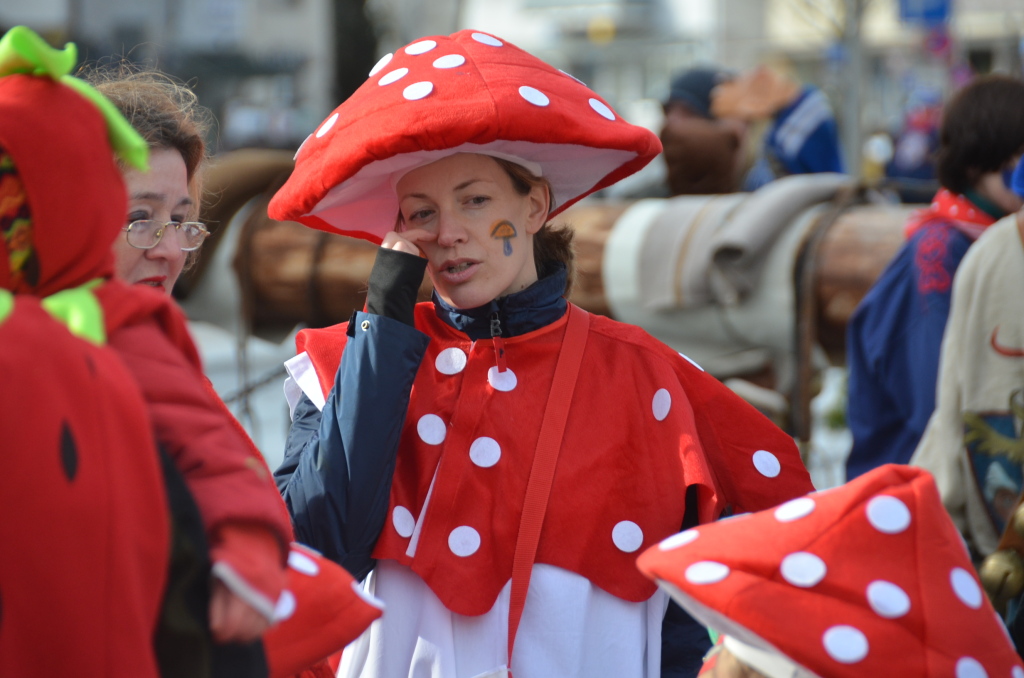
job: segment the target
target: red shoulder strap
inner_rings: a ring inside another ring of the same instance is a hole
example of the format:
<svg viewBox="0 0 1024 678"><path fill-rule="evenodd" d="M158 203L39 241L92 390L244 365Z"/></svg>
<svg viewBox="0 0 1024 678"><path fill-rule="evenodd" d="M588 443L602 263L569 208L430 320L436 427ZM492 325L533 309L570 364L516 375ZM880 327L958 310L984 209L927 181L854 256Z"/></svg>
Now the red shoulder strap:
<svg viewBox="0 0 1024 678"><path fill-rule="evenodd" d="M527 487L513 562L508 631L508 665L511 678L511 660L515 638L524 607L532 571L568 413L588 336L590 318L587 312L569 303L567 328L559 355Z"/></svg>

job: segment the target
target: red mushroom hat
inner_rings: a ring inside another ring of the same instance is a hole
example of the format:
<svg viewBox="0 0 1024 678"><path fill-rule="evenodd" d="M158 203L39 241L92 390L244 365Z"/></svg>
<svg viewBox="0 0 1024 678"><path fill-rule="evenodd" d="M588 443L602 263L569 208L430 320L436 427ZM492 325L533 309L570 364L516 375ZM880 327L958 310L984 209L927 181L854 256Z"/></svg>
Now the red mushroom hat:
<svg viewBox="0 0 1024 678"><path fill-rule="evenodd" d="M656 134L626 122L601 98L581 82L507 42L485 33L465 29L452 35L424 38L380 59L366 82L331 114L300 147L292 175L269 204L271 218L298 221L320 230L335 231L377 242L393 227L399 210L393 184L408 170L459 152L480 153L511 160L548 179L553 189L554 215L593 191L606 187L642 168L662 150Z"/></svg>
<svg viewBox="0 0 1024 678"><path fill-rule="evenodd" d="M823 678L882 676L953 678L1024 678L1024 671L1002 623L982 591L963 541L944 509L932 477L924 470L888 464L833 490L810 494L766 511L741 516L678 533L646 551L637 561L642 572L654 579L697 619L751 647L786 657L808 673Z"/></svg>

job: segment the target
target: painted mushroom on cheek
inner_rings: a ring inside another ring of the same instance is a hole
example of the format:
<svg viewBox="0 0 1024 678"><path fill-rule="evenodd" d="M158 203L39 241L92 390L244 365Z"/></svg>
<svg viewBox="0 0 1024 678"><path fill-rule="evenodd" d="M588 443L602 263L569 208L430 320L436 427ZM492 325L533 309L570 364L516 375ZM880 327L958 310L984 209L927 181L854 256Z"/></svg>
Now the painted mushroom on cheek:
<svg viewBox="0 0 1024 678"><path fill-rule="evenodd" d="M500 239L504 240L503 254L507 257L512 255L512 251L511 239L517 237L517 232L515 226L506 220L501 220L494 225L491 231L491 237L495 239Z"/></svg>

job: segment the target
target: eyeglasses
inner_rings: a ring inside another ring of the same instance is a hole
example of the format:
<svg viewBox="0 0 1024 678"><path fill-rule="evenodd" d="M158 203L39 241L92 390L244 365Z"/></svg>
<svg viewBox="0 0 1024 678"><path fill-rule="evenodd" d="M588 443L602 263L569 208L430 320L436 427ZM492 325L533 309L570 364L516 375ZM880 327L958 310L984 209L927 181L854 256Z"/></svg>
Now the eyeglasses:
<svg viewBox="0 0 1024 678"><path fill-rule="evenodd" d="M199 222L161 222L153 220L136 220L121 230L126 232L127 242L133 247L140 249L150 249L159 244L167 227L173 227L177 232L181 251L193 251L199 248L210 234L205 225Z"/></svg>

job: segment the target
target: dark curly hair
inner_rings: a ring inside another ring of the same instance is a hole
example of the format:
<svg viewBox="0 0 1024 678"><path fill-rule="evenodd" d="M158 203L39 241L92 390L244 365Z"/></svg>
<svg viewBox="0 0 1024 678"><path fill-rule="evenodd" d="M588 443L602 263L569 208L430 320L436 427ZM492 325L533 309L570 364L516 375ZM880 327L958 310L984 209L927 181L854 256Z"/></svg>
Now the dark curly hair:
<svg viewBox="0 0 1024 678"><path fill-rule="evenodd" d="M940 131L940 147L937 154L937 172L939 181L943 187L955 193L962 193L974 187L982 175L999 170L1024 149L1024 80L1002 75L988 75L976 79L955 94L945 108Z"/></svg>

